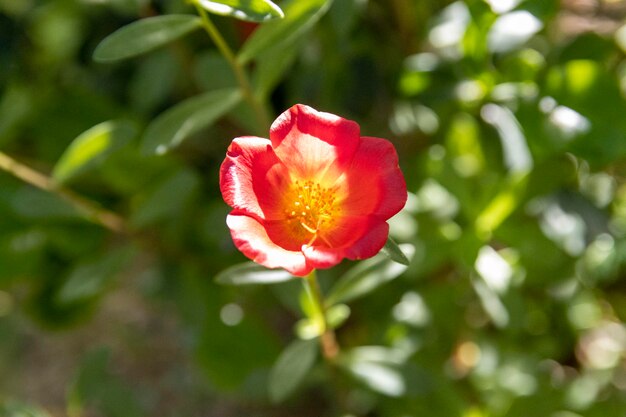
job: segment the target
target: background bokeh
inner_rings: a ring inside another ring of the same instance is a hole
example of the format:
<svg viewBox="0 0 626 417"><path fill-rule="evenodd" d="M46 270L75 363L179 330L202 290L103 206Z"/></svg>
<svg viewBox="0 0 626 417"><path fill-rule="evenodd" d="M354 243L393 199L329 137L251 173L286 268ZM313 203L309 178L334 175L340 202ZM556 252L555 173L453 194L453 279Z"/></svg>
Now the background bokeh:
<svg viewBox="0 0 626 417"><path fill-rule="evenodd" d="M63 188L45 192L0 170L0 416L211 416L526 417L623 417L626 413L626 98L626 1L615 0L336 0L309 25L292 29L298 34L287 47L271 50L247 67L271 118L298 102L357 121L364 135L389 138L397 147L410 194L406 208L391 221L391 235L413 254L411 265L401 275L389 264L372 270L373 285L349 301L336 335L349 360L338 370L318 360L297 391L282 403L271 403L267 393L269 371L285 346L306 333L296 325L302 317L299 281L271 285L223 286L213 280L220 271L246 260L233 246L224 219L229 210L219 195L218 170L232 137L261 133L245 101L164 154L146 151L155 137L154 118L190 97L238 85L234 75L205 32L197 31L146 54L114 63L95 63L91 55L105 36L138 19L174 13L195 14L195 9L182 0L0 0L0 151L34 170L63 178ZM70 177L64 177L58 163L76 137L96 125L114 120L120 137L116 146ZM256 27L228 17L213 16L213 21L236 52ZM109 230L71 204L77 199L110 211L124 221L121 233ZM346 261L336 268L318 272L324 291L359 264Z"/></svg>

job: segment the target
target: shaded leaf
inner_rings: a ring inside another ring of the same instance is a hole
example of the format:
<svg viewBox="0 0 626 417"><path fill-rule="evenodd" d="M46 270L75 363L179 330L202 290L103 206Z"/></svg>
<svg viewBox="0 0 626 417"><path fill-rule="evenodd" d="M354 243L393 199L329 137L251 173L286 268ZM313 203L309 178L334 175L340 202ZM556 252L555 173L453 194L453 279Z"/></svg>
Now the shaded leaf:
<svg viewBox="0 0 626 417"><path fill-rule="evenodd" d="M208 11L215 14L233 17L240 20L256 22L263 22L274 19L284 17L283 11L275 4L269 0L219 0L215 1L205 0L199 0L199 4Z"/></svg>
<svg viewBox="0 0 626 417"><path fill-rule="evenodd" d="M283 48L290 45L298 38L304 34L321 18L331 5L332 0L292 0L283 5L285 18L278 21L268 23L257 29L249 39L243 46L237 58L240 64L244 64L262 55L270 48Z"/></svg>
<svg viewBox="0 0 626 417"><path fill-rule="evenodd" d="M31 221L40 220L75 220L83 218L82 214L68 202L57 195L48 193L28 186L24 186L16 192L11 201L12 208L17 215L23 218Z"/></svg>
<svg viewBox="0 0 626 417"><path fill-rule="evenodd" d="M82 358L80 367L73 383L68 392L68 407L74 412L70 415L84 415L84 409L96 410L103 415L114 417L133 417L142 415L141 406L135 397L136 389L134 389L115 375L111 374L108 369L111 361L111 351L107 348L102 347L90 351Z"/></svg>
<svg viewBox="0 0 626 417"><path fill-rule="evenodd" d="M129 247L123 247L114 251L103 254L94 259L79 264L74 267L67 279L56 295L56 301L63 304L67 304L81 301L98 296L123 268L133 255L133 250Z"/></svg>
<svg viewBox="0 0 626 417"><path fill-rule="evenodd" d="M174 58L172 49L164 49L149 55L139 61L128 88L129 98L133 107L138 110L145 113L150 113L159 108L175 88L176 80L180 78L182 69Z"/></svg>
<svg viewBox="0 0 626 417"><path fill-rule="evenodd" d="M183 169L174 173L166 179L153 190L148 195L131 217L131 223L135 226L141 228L165 219L180 216L183 209L197 188L199 183L197 176L191 170Z"/></svg>
<svg viewBox="0 0 626 417"><path fill-rule="evenodd" d="M194 72L195 79L198 84L203 90L208 91L217 90L230 87L234 88L238 87L238 83L232 68L226 59L218 51L210 51L198 55L195 61Z"/></svg>
<svg viewBox="0 0 626 417"><path fill-rule="evenodd" d="M268 269L260 265L253 262L246 262L228 268L220 273L215 277L215 281L220 284L229 285L271 284L276 283L283 282L295 279L295 277L285 270L279 269Z"/></svg>
<svg viewBox="0 0 626 417"><path fill-rule="evenodd" d="M378 255L375 257L361 262L347 272L342 278L332 289L327 299L328 306L342 302L346 302L364 296L383 284L394 279L403 273L407 269L406 265L399 264L382 255ZM402 244L399 247L402 252L408 254L410 259L413 255L415 250L412 244Z"/></svg>
<svg viewBox="0 0 626 417"><path fill-rule="evenodd" d="M306 340L308 341L297 340L288 346L281 354L271 371L269 379L269 395L272 402L280 402L287 398L302 382L314 364L317 356L318 348L318 339Z"/></svg>
<svg viewBox="0 0 626 417"><path fill-rule="evenodd" d="M147 127L142 139L142 151L146 154L154 153L163 154L182 143L185 139L207 127L234 107L241 99L240 91L234 89L223 89L212 91L186 100L173 107L161 114Z"/></svg>
<svg viewBox="0 0 626 417"><path fill-rule="evenodd" d="M303 38L294 40L290 45L268 49L262 56L259 56L253 78L256 93L261 96L268 96L280 81L283 76L292 65L295 60L303 42Z"/></svg>
<svg viewBox="0 0 626 417"><path fill-rule="evenodd" d="M410 262L406 255L402 251L396 242L390 237L388 237L387 241L381 251L385 255L395 262L408 266Z"/></svg>
<svg viewBox="0 0 626 417"><path fill-rule="evenodd" d="M128 121L109 121L99 124L89 129L80 135L74 140L61 157L55 166L52 175L55 180L61 182L65 182L79 174L100 163L109 155L127 144L137 133L137 129L136 125Z"/></svg>
<svg viewBox="0 0 626 417"><path fill-rule="evenodd" d="M119 29L105 38L96 48L92 58L97 62L112 62L136 56L153 50L187 34L201 27L201 20L198 16L186 15L166 15L142 19Z"/></svg>

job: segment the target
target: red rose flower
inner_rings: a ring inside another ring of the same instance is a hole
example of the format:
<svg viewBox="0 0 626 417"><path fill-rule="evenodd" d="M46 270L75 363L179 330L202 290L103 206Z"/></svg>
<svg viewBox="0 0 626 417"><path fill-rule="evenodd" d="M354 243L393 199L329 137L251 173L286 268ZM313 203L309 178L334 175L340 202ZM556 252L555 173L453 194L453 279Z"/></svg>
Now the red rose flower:
<svg viewBox="0 0 626 417"><path fill-rule="evenodd" d="M387 241L389 225L385 221L401 210L407 199L406 185L398 164L397 154L392 144L383 138L361 137L358 123L327 113L319 112L305 105L295 105L277 118L270 128L270 140L256 137L242 137L234 139L228 150L220 171L220 188L224 199L233 209L226 220L236 247L252 260L269 268L283 268L295 275L303 276L315 269L332 267L346 258L354 260L371 257L378 253Z"/></svg>

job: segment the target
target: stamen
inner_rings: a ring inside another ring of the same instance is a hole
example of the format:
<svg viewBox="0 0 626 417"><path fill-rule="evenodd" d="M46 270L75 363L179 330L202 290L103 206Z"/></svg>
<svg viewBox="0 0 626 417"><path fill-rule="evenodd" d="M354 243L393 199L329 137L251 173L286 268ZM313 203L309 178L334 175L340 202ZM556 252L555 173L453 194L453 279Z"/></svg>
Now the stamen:
<svg viewBox="0 0 626 417"><path fill-rule="evenodd" d="M313 243L317 237L320 237L320 230L331 225L337 210L334 204L336 199L335 196L336 189L323 187L318 183L308 180L303 182L296 180L292 189L294 198L289 207L284 210L288 221L297 220L304 230L313 235L308 245Z"/></svg>

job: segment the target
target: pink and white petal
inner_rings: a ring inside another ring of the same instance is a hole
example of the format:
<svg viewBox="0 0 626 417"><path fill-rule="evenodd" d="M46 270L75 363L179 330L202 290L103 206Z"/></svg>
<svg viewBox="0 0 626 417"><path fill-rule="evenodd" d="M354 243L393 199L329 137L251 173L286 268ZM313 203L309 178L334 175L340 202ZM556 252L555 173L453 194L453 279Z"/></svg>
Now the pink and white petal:
<svg viewBox="0 0 626 417"><path fill-rule="evenodd" d="M403 208L407 199L406 183L398 164L398 156L392 143L384 139L369 137L363 137L350 166L344 178L344 200L340 202L343 211L349 215L375 215L385 220L391 217Z"/></svg>
<svg viewBox="0 0 626 417"><path fill-rule="evenodd" d="M302 178L308 179L315 178L319 182L331 182L338 177L350 163L360 141L360 129L357 123L329 113L319 112L308 106L297 104L283 113L275 120L270 129L270 138L274 149L279 158Z"/></svg>
<svg viewBox="0 0 626 417"><path fill-rule="evenodd" d="M366 259L374 256L379 253L387 241L389 232L389 225L383 221L379 221L370 228L368 232L348 248L345 251L345 256L352 260Z"/></svg>
<svg viewBox="0 0 626 417"><path fill-rule="evenodd" d="M284 165L279 160L273 150L269 140L256 137L242 137L234 139L228 149L226 157L220 168L220 188L225 202L234 208L254 215L260 218L282 216L282 199L289 184L289 176Z"/></svg>
<svg viewBox="0 0 626 417"><path fill-rule="evenodd" d="M227 224L230 230L235 246L246 256L255 262L269 268L282 268L297 276L304 276L311 272L313 268L307 264L304 254L300 251L291 251L284 249L272 242L262 224L257 220L244 214L240 214L233 212L227 216Z"/></svg>
<svg viewBox="0 0 626 417"><path fill-rule="evenodd" d="M321 246L313 246L303 245L301 250L305 257L309 266L315 269L324 269L332 267L340 263L345 257L344 249L329 248Z"/></svg>

